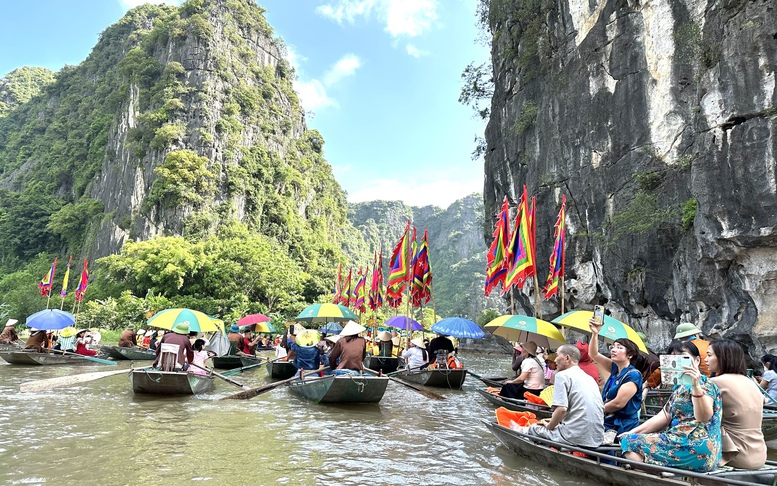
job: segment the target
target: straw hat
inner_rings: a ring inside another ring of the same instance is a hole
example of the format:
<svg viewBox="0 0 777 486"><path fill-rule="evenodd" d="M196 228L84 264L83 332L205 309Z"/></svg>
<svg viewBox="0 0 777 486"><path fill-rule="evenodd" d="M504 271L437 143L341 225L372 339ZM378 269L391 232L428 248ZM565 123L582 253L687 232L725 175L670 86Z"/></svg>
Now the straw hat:
<svg viewBox="0 0 777 486"><path fill-rule="evenodd" d="M416 338L409 341L414 345L423 349L427 348L426 347L422 339L420 338Z"/></svg>
<svg viewBox="0 0 777 486"><path fill-rule="evenodd" d="M366 330L366 328L355 322L351 320L346 325L340 333L339 336L344 337L353 335L357 335L362 332Z"/></svg>
<svg viewBox="0 0 777 486"><path fill-rule="evenodd" d="M143 329L139 329L136 334L137 334L138 336L143 335L147 332Z"/></svg>
<svg viewBox="0 0 777 486"><path fill-rule="evenodd" d="M677 339L700 334L703 332L695 326L695 325L691 323L686 322L682 323L677 327L676 332L674 339Z"/></svg>
<svg viewBox="0 0 777 486"><path fill-rule="evenodd" d="M63 338L67 338L71 337L75 335L75 330L72 326L68 326L62 330L60 334Z"/></svg>
<svg viewBox="0 0 777 486"><path fill-rule="evenodd" d="M156 332L157 331L152 330L148 330L145 334L144 338L145 337L149 337L153 336Z"/></svg>
<svg viewBox="0 0 777 486"><path fill-rule="evenodd" d="M8 319L7 324L6 322L5 327L14 327L18 320L14 319Z"/></svg>
<svg viewBox="0 0 777 486"><path fill-rule="evenodd" d="M377 337L379 341L391 341L392 339L391 334L387 331L381 331L383 332L379 333Z"/></svg>
<svg viewBox="0 0 777 486"><path fill-rule="evenodd" d="M523 348L527 351L529 355L536 355L537 348L537 344L533 341L529 341L529 342L523 344Z"/></svg>
<svg viewBox="0 0 777 486"><path fill-rule="evenodd" d="M319 342L320 338L318 331L311 329L306 329L296 335L296 343L301 346L312 346Z"/></svg>
<svg viewBox="0 0 777 486"><path fill-rule="evenodd" d="M549 361L554 362L557 356L557 354L555 353L551 353L546 356L545 361Z"/></svg>
<svg viewBox="0 0 777 486"><path fill-rule="evenodd" d="M187 323L178 323L173 327L172 331L177 334L189 334L189 324Z"/></svg>

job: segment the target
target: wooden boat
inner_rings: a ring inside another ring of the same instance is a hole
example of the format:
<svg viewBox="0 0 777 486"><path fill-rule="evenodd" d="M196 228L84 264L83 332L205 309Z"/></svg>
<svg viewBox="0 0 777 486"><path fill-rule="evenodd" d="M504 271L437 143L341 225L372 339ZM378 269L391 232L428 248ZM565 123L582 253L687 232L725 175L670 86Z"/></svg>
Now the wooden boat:
<svg viewBox="0 0 777 486"><path fill-rule="evenodd" d="M211 389L214 385L215 376L180 372L169 372L154 370L135 370L130 373L130 382L134 393L139 394L184 395L191 395L205 392Z"/></svg>
<svg viewBox="0 0 777 486"><path fill-rule="evenodd" d="M221 356L213 356L210 358L213 364L213 367L219 369L234 369L261 363L262 360L246 356L232 355L223 355Z"/></svg>
<svg viewBox="0 0 777 486"><path fill-rule="evenodd" d="M398 371L395 377L402 380L425 386L455 389L460 389L466 377L467 373L465 369L428 369L426 370L412 370L414 371L402 370Z"/></svg>
<svg viewBox="0 0 777 486"><path fill-rule="evenodd" d="M703 484L712 485L744 485L771 484L777 477L777 462L767 460L767 465L759 471L749 471L726 468L708 473L697 473L669 467L656 466L628 460L608 454L620 447L582 448L530 436L499 425L497 422L484 421L485 425L506 447L520 456L528 458L536 463L561 470L574 476L590 478L599 484L617 486L626 485L637 486ZM580 452L588 457L574 456L571 452Z"/></svg>
<svg viewBox="0 0 777 486"><path fill-rule="evenodd" d="M329 375L322 377L310 376L301 380L290 382L289 387L292 393L319 403L378 403L385 394L389 378L385 376L355 375Z"/></svg>
<svg viewBox="0 0 777 486"><path fill-rule="evenodd" d="M493 394L478 388L477 392L497 407L503 407L515 411L528 411L534 413L538 419L547 418L551 417L552 413L550 407L531 403L526 400L508 398Z"/></svg>
<svg viewBox="0 0 777 486"><path fill-rule="evenodd" d="M385 374L394 372L398 369L400 361L398 357L376 356L367 356L363 363L365 368L371 369L375 371L381 371Z"/></svg>
<svg viewBox="0 0 777 486"><path fill-rule="evenodd" d="M99 364L97 362L85 359L85 357L76 355L62 355L46 353L42 353L34 351L10 351L0 350L0 357L10 364L23 365L86 365Z"/></svg>
<svg viewBox="0 0 777 486"><path fill-rule="evenodd" d="M287 379L293 377L297 373L297 369L291 362L287 361L269 361L266 366L267 366L268 374L271 378L280 380Z"/></svg>
<svg viewBox="0 0 777 486"><path fill-rule="evenodd" d="M478 379L488 386L495 387L501 387L508 378L506 377L484 377Z"/></svg>
<svg viewBox="0 0 777 486"><path fill-rule="evenodd" d="M18 351L22 349L22 346L18 344L10 344L0 343L0 351Z"/></svg>
<svg viewBox="0 0 777 486"><path fill-rule="evenodd" d="M122 347L118 346L102 345L100 348L102 352L106 354L109 359L120 360L133 360L137 361L142 360L154 360L156 356L155 351L148 349L136 347Z"/></svg>

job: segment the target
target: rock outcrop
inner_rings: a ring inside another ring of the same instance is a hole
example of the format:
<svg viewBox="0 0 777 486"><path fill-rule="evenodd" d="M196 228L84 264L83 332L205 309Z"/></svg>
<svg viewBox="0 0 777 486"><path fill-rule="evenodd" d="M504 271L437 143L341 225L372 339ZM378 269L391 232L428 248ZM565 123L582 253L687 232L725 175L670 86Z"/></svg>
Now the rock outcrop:
<svg viewBox="0 0 777 486"><path fill-rule="evenodd" d="M651 347L662 348L670 341L675 326L681 321L695 322L708 336L732 338L747 345L753 355L777 349L777 94L777 10L772 2L761 0L702 1L698 0L572 0L518 2L491 0L489 14L494 82L491 116L486 132L485 180L486 238L489 242L492 224L504 194L516 204L524 184L538 197L538 248L541 275L547 271L547 255L552 245L552 229L562 193L568 195L567 298L570 307L587 308L601 302L618 318L647 333ZM558 307L549 303L544 314L558 312Z"/></svg>

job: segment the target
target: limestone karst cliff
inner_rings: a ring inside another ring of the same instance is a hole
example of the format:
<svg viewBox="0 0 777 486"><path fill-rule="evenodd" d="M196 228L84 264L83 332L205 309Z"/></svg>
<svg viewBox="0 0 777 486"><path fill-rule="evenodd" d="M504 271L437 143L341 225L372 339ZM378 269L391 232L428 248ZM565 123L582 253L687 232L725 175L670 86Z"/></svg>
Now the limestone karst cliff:
<svg viewBox="0 0 777 486"><path fill-rule="evenodd" d="M708 336L733 338L748 345L753 354L777 349L777 184L777 91L774 84L777 65L777 11L773 2L760 0L591 0L493 0L484 3L493 40L492 53L494 88L490 120L486 131L485 180L486 232L487 236L504 194L517 203L523 183L538 197L538 247L541 273L547 271L546 250L552 245L552 228L562 192L568 196L567 297L573 307L590 309L592 304L603 302L614 316L647 333L652 347L666 346L678 321L696 322ZM546 303L545 314L559 312L554 303Z"/></svg>

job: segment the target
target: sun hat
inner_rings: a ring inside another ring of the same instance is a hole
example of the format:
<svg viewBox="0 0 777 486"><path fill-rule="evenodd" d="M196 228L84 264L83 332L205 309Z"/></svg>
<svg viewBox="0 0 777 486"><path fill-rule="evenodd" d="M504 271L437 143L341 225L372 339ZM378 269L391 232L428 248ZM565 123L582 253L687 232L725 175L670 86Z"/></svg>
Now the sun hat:
<svg viewBox="0 0 777 486"><path fill-rule="evenodd" d="M7 324L6 322L5 327L14 327L18 320L14 319L8 319Z"/></svg>
<svg viewBox="0 0 777 486"><path fill-rule="evenodd" d="M534 341L530 341L525 343L524 343L522 347L527 351L529 355L536 355L537 349L537 345Z"/></svg>
<svg viewBox="0 0 777 486"><path fill-rule="evenodd" d="M143 329L139 329L136 334L138 335L142 335L145 334L146 331Z"/></svg>
<svg viewBox="0 0 777 486"><path fill-rule="evenodd" d="M69 326L61 330L60 334L63 338L67 338L71 337L75 335L75 330L76 329L71 326Z"/></svg>
<svg viewBox="0 0 777 486"><path fill-rule="evenodd" d="M233 324L230 328L230 332L237 333L239 332L239 327L235 324Z"/></svg>
<svg viewBox="0 0 777 486"><path fill-rule="evenodd" d="M397 336L391 339L392 344L395 346L399 346L400 344L400 338Z"/></svg>
<svg viewBox="0 0 777 486"><path fill-rule="evenodd" d="M339 340L340 336L338 335L329 335L324 338L324 339L332 343L333 344L337 342Z"/></svg>
<svg viewBox="0 0 777 486"><path fill-rule="evenodd" d="M295 336L296 342L299 346L312 346L320 341L320 336L317 330L310 329L306 329Z"/></svg>
<svg viewBox="0 0 777 486"><path fill-rule="evenodd" d="M556 360L557 354L555 353L551 353L547 355L545 359L546 361L550 361L552 362Z"/></svg>
<svg viewBox="0 0 777 486"><path fill-rule="evenodd" d="M76 336L82 333L82 332L86 332L90 330L87 328L83 328L81 329L76 332Z"/></svg>
<svg viewBox="0 0 777 486"><path fill-rule="evenodd" d="M379 341L391 341L392 338L390 333L387 331L383 331L379 333L377 337Z"/></svg>
<svg viewBox="0 0 777 486"><path fill-rule="evenodd" d="M295 324L291 330L294 331L291 333L295 335L295 336L300 334L301 333L307 329L302 325L300 324Z"/></svg>
<svg viewBox="0 0 777 486"><path fill-rule="evenodd" d="M366 330L366 328L355 322L351 320L352 321L348 321L346 325L340 333L339 335L342 337L354 335L357 335L362 332Z"/></svg>
<svg viewBox="0 0 777 486"><path fill-rule="evenodd" d="M156 332L155 330L148 330L145 334L144 338L145 337L149 337L153 336Z"/></svg>
<svg viewBox="0 0 777 486"><path fill-rule="evenodd" d="M172 330L174 333L181 334L189 334L189 324L187 323L177 323L173 328Z"/></svg>
<svg viewBox="0 0 777 486"><path fill-rule="evenodd" d="M694 324L686 322L679 324L676 330L676 333L673 339L677 339L694 335L701 334L701 330L697 328Z"/></svg>
<svg viewBox="0 0 777 486"><path fill-rule="evenodd" d="M409 341L414 345L423 349L427 348L426 347L423 340L420 338L416 338Z"/></svg>

